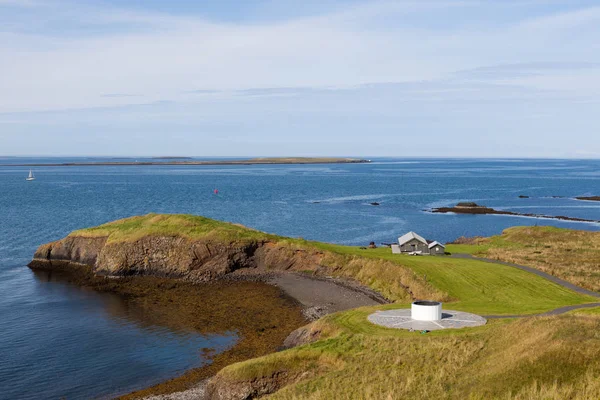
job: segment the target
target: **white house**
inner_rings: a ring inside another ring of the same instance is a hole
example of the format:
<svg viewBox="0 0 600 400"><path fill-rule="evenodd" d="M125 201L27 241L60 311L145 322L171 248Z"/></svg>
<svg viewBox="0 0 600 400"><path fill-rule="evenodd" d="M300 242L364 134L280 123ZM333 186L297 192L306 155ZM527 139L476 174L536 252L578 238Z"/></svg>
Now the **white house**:
<svg viewBox="0 0 600 400"><path fill-rule="evenodd" d="M428 241L424 238L416 233L412 231L398 238L398 245L392 245L392 252L396 254L406 253L410 254L429 255L445 255L445 246L437 241Z"/></svg>

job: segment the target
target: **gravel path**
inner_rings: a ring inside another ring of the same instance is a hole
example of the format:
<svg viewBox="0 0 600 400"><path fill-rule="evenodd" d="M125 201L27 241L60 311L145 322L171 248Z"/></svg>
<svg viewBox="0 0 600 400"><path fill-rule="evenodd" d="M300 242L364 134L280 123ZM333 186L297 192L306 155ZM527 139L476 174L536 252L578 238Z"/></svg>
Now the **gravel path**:
<svg viewBox="0 0 600 400"><path fill-rule="evenodd" d="M284 273L273 276L268 282L276 286L303 305L305 314L310 320L315 320L327 314L363 306L368 306L389 303L384 298L375 292L352 283L336 279L320 278L308 276L301 274Z"/></svg>

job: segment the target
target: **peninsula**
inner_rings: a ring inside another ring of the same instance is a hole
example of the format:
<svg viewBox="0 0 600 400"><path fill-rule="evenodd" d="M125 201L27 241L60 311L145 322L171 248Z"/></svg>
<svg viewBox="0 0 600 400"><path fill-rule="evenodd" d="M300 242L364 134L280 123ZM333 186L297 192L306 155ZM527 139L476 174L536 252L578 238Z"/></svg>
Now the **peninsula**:
<svg viewBox="0 0 600 400"><path fill-rule="evenodd" d="M148 311L167 315L178 324L200 332L236 331L239 338L234 347L212 357L209 364L152 387L129 394L121 398L240 400L270 395L273 399L306 398L362 398L370 393L375 398L443 398L452 387L452 398L507 398L516 393L522 398L537 398L541 392L555 398L569 398L573 392L586 394L582 398L598 398L600 391L597 331L600 321L600 293L569 289L563 280L548 278L557 275L578 283L588 280L590 290L598 290L598 235L590 232L538 227L514 228L500 238L470 240L473 244L447 244L448 252L471 254L479 257L414 257L390 253L389 248L360 248L277 236L238 225L190 215L147 214L73 232L65 238L39 246L29 267L71 276L71 282L101 291L112 291L149 306ZM480 314L489 320L486 326L419 333L371 324L367 317L379 311L405 308L416 298L447 303L449 309ZM566 242L587 250L579 255L586 262L573 278L572 269L560 268L562 262L572 258ZM523 263L529 270L483 256ZM153 396L178 392L175 397ZM428 385L414 385L418 380L426 380Z"/></svg>
<svg viewBox="0 0 600 400"><path fill-rule="evenodd" d="M232 160L195 160L190 158L184 157L175 158L171 157L155 157L150 160L138 161L114 161L80 162L48 163L0 164L0 166L18 166L29 167L52 166L134 166L168 165L185 166L210 165L262 165L285 164L340 164L367 163L371 162L370 160L354 158L320 157L281 157L259 158Z"/></svg>

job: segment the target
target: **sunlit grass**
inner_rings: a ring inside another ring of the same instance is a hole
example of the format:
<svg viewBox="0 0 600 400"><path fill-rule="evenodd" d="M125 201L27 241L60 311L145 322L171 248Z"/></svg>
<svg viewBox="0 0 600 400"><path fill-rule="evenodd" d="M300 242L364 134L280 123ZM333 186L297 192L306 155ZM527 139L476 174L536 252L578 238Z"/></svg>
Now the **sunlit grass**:
<svg viewBox="0 0 600 400"><path fill-rule="evenodd" d="M488 238L477 239L475 245L448 245L449 251L479 255L536 268L582 287L596 291L600 291L600 232L581 231L551 227L513 227L505 230L501 235Z"/></svg>
<svg viewBox="0 0 600 400"><path fill-rule="evenodd" d="M282 389L269 397L275 399L355 399L440 398L463 399L578 399L600 398L600 308L580 310L559 317L503 320L492 320L480 327L437 331L426 334L377 326L368 322L367 316L375 310L408 307L413 298L443 300L446 308L484 314L528 314L546 311L562 306L597 301L594 297L582 296L533 274L512 267L472 260L437 256L416 257L392 254L390 248L366 249L280 237L199 216L150 214L75 232L71 235L108 237L108 243L131 242L146 236L176 236L193 240L207 239L234 242L269 242L285 254L303 251L318 255L320 266L300 265L297 270L315 275L321 267L329 275L354 279L394 300L395 304L355 309L327 316L313 323L310 328L321 337L314 343L226 367L217 376L226 381L255 381L279 376ZM499 237L479 240L475 245L450 245L448 251L493 256L528 265L537 263L548 266L573 265L573 276L593 277L593 266L597 265L599 246L596 236L578 233L566 238L571 230L516 228ZM568 247L582 249L576 256L565 259Z"/></svg>
<svg viewBox="0 0 600 400"><path fill-rule="evenodd" d="M151 214L136 216L115 221L95 227L74 231L70 236L102 237L107 236L109 244L124 241L132 242L146 236L178 236L193 239L201 239L209 237L217 239L241 241L246 240L268 240L276 236L237 225L223 222L204 217L184 214Z"/></svg>
<svg viewBox="0 0 600 400"><path fill-rule="evenodd" d="M148 214L148 215L124 219L92 228L76 231L71 235L84 236L108 236L108 243L131 242L150 235L183 237L192 240L214 240L231 242L270 242L279 246L280 252L290 251L290 257L298 249L319 254L320 264L327 269L327 274L335 276L355 279L396 302L409 302L413 299L430 299L450 302L453 309L484 314L520 314L544 312L561 306L592 302L593 298L578 294L530 273L512 267L465 259L458 259L445 256L412 256L393 254L389 248L368 249L280 237L237 225L198 216L172 214ZM523 246L522 241L527 240L528 235L520 235L512 242L500 237L491 238L486 246L491 245L517 253ZM315 273L314 266L298 266L300 270Z"/></svg>
<svg viewBox="0 0 600 400"><path fill-rule="evenodd" d="M584 399L599 398L600 394L600 335L598 331L600 316L580 317L573 315L522 320L496 321L486 326L457 330L438 331L425 335L418 333L370 326L361 315L373 310L350 311L330 316L315 323L316 328L328 327L328 334L318 342L228 367L219 373L220 379L231 382L272 376L281 372L303 370L303 374L287 373L294 379L282 383L284 387L267 398L274 399L393 399L404 398L427 399L505 399Z"/></svg>
<svg viewBox="0 0 600 400"><path fill-rule="evenodd" d="M596 301L593 297L583 296L535 275L512 267L472 260L455 258L444 256L413 256L392 254L390 248L366 249L328 244L314 244L319 248L337 253L386 260L408 268L439 290L448 294L450 299L455 300L447 306L457 310L486 314L519 314L544 312L565 305L586 303Z"/></svg>

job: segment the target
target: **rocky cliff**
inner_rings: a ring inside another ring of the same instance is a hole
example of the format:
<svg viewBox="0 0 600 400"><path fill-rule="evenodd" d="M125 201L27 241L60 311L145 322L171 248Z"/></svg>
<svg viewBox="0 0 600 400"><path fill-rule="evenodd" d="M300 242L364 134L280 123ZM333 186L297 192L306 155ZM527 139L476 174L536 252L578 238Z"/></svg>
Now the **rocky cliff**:
<svg viewBox="0 0 600 400"><path fill-rule="evenodd" d="M272 271L298 270L309 271L323 270L321 263L323 252L290 247L265 240L251 241L232 241L226 242L209 239L192 239L174 236L146 236L131 242L126 241L113 243L108 242L108 237L87 237L74 234L61 240L39 246L29 267L41 269L66 269L71 264L90 266L96 275L113 276L148 275L154 276L180 278L200 282L218 279L232 274L236 275Z"/></svg>
<svg viewBox="0 0 600 400"><path fill-rule="evenodd" d="M219 279L245 277L279 271L308 272L315 276L332 276L356 281L391 300L406 301L416 298L429 298L443 301L448 300L447 294L438 291L411 270L391 261L348 254L352 249L275 236L233 224L221 222L197 216L183 215L148 214L144 216L132 217L91 228L75 231L63 239L40 246L29 266L34 269L69 270L79 266L87 266L97 276L151 276L183 279L194 282L205 282Z"/></svg>

